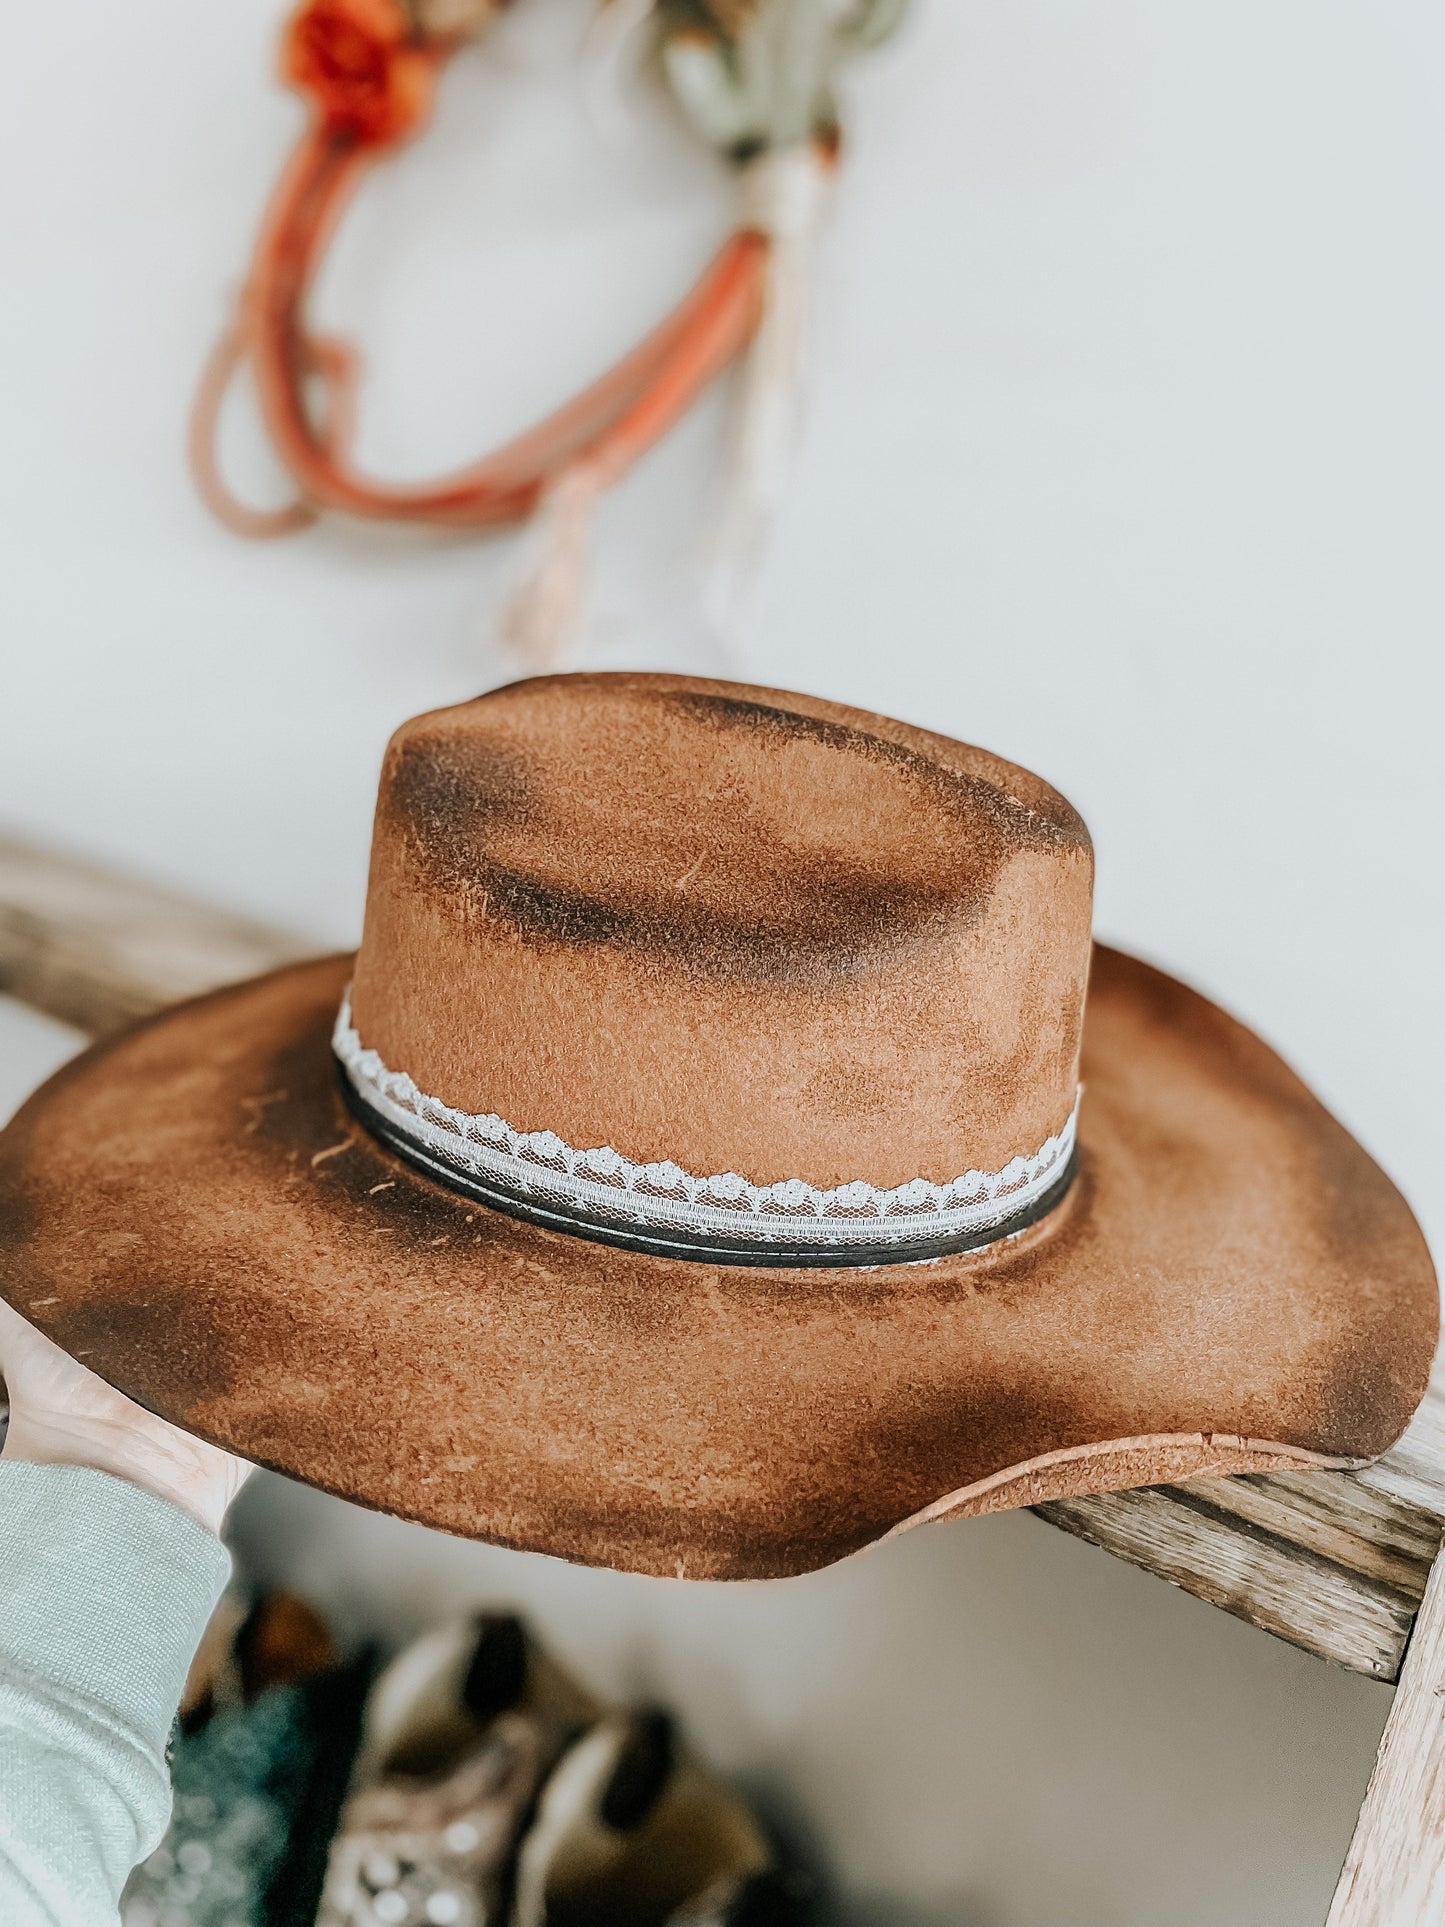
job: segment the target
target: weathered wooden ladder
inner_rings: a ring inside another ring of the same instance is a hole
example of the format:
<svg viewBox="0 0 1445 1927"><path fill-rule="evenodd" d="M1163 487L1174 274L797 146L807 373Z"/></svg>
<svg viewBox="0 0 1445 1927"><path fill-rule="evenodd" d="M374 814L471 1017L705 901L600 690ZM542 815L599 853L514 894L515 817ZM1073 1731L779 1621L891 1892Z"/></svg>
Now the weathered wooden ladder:
<svg viewBox="0 0 1445 1927"><path fill-rule="evenodd" d="M1381 1460L1360 1473L1307 1472L1200 1481L1043 1505L1039 1517L1333 1663L1398 1687L1326 1927L1445 1927L1445 1563L1437 1560L1445 1521L1445 1380L1440 1374L1405 1437ZM0 838L0 990L95 1038L171 1002L295 959L304 948L274 931L19 841Z"/></svg>

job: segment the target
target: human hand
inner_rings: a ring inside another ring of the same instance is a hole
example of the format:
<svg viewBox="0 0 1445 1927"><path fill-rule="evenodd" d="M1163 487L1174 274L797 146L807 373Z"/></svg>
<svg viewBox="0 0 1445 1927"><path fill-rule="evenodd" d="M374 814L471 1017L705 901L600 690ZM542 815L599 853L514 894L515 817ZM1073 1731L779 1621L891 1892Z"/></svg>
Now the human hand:
<svg viewBox="0 0 1445 1927"><path fill-rule="evenodd" d="M219 1532L227 1509L253 1468L229 1453L187 1434L134 1403L69 1356L0 1299L0 1376L9 1392L10 1418L2 1455L5 1460L89 1466L122 1478L180 1507L213 1532Z"/></svg>

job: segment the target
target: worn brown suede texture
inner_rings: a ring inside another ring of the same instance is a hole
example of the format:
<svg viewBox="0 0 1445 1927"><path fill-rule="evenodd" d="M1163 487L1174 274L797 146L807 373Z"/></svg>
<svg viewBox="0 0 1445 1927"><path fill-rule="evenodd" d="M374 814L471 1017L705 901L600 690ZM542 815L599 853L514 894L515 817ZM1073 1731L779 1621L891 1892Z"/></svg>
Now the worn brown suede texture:
<svg viewBox="0 0 1445 1927"><path fill-rule="evenodd" d="M0 1135L0 1290L18 1309L132 1397L208 1438L344 1496L461 1534L665 1576L768 1578L818 1567L912 1522L1196 1474L1368 1458L1394 1441L1424 1392L1438 1325L1434 1272L1408 1207L1372 1161L1264 1044L1194 992L1117 952L1095 949L1083 1028L1079 1174L1064 1204L1034 1229L975 1254L868 1269L752 1269L628 1252L495 1213L420 1175L374 1141L341 1102L328 1040L338 1001L354 970L361 1037L449 1101L593 1143L761 1179L941 1176L1037 1144L1073 1101L1073 1009L1088 967L1088 841L1073 811L1035 778L941 737L773 692L634 677L548 679L407 726L387 757L364 955L301 965L173 1010L67 1066ZM765 1078L768 1010L778 1022L774 1083Z"/></svg>
<svg viewBox="0 0 1445 1927"><path fill-rule="evenodd" d="M1423 1392L1435 1335L1434 1279L1417 1227L1389 1181L1265 1046L1202 999L1142 964L1098 950L1086 1022L1080 1177L1059 1214L1004 1249L874 1271L717 1268L621 1251L489 1212L422 1177L367 1137L338 1096L328 1038L350 959L308 964L183 1007L64 1069L0 1136L0 1276L6 1297L69 1350L149 1407L232 1449L361 1502L459 1532L581 1560L669 1575L760 1577L803 1571L848 1553L943 1498L1052 1453L1087 1454L964 1502L964 1510L1278 1462L1274 1444L1335 1459L1372 1456L1394 1440Z"/></svg>
<svg viewBox="0 0 1445 1927"><path fill-rule="evenodd" d="M1036 1152L1072 1110L1089 947L1093 850L1077 813L1036 777L970 747L855 710L775 691L667 676L584 675L535 679L404 725L385 758L353 1009L362 1042L458 1110L498 1113L519 1130L550 1130L578 1148L609 1144L637 1162L670 1159L698 1175L736 1171L755 1183L942 1182Z"/></svg>

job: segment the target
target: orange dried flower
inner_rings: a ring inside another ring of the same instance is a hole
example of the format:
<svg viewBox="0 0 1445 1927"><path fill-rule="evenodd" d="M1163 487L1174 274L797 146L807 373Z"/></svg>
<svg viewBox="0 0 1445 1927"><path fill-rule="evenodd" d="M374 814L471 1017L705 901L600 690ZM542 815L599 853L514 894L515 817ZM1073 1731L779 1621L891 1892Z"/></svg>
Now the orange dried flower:
<svg viewBox="0 0 1445 1927"><path fill-rule="evenodd" d="M363 144L384 144L414 129L429 111L436 68L436 55L416 41L410 18L399 0L306 0L287 26L281 50L282 77L315 100L324 125L333 132L348 134Z"/></svg>

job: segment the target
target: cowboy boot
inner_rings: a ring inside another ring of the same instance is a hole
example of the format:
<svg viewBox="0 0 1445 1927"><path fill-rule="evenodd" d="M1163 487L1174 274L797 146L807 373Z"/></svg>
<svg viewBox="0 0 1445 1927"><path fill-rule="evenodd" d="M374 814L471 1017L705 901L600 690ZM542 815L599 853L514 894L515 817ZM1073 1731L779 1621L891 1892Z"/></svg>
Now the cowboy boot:
<svg viewBox="0 0 1445 1927"><path fill-rule="evenodd" d="M504 1919L515 1843L548 1769L574 1732L597 1714L597 1705L530 1641L516 1618L490 1615L441 1627L408 1646L377 1682L367 1714L353 1793L331 1852L318 1927L494 1927Z"/></svg>

